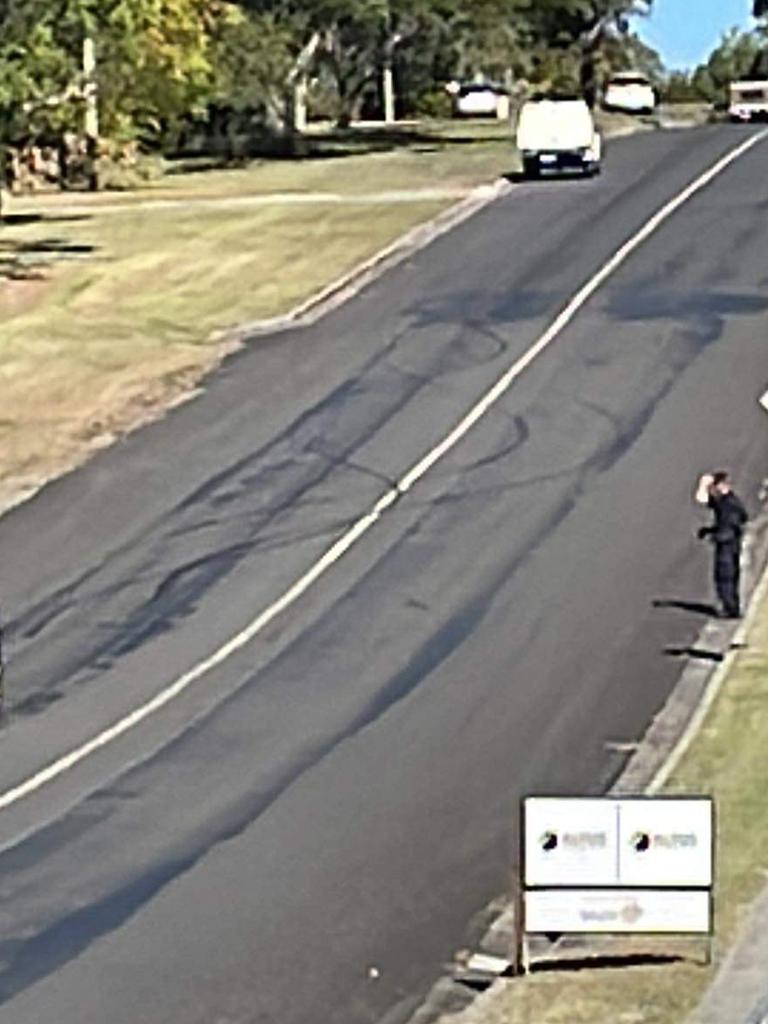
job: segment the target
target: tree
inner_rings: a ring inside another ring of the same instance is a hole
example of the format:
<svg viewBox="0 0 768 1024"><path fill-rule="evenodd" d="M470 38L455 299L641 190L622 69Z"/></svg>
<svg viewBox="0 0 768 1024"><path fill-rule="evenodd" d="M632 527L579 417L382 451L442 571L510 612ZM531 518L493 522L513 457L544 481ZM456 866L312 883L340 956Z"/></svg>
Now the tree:
<svg viewBox="0 0 768 1024"><path fill-rule="evenodd" d="M708 101L722 105L727 102L728 88L732 81L753 76L758 68L764 52L764 45L756 33L738 31L734 29L725 35L706 63L698 67L694 73L692 81L699 94Z"/></svg>
<svg viewBox="0 0 768 1024"><path fill-rule="evenodd" d="M228 157L235 156L235 141L232 133L242 122L257 118L271 133L282 134L289 130L288 94L290 90L292 73L297 61L296 36L290 25L281 22L273 15L234 10L231 17L222 22L214 38L213 59L217 71L210 109L219 132L223 137Z"/></svg>
<svg viewBox="0 0 768 1024"><path fill-rule="evenodd" d="M217 0L77 0L86 30L95 37L98 59L98 82L102 120L107 134L129 136L139 133L150 136L159 134L176 120L207 101L215 79L212 57L212 36L230 15L230 6Z"/></svg>
<svg viewBox="0 0 768 1024"><path fill-rule="evenodd" d="M54 134L72 118L76 99L67 99L67 87L71 83L76 64L58 45L51 27L45 20L45 6L41 3L16 4L3 1L0 5L0 189L9 183L12 171L11 148L37 136ZM60 102L51 102L53 97L60 97Z"/></svg>
<svg viewBox="0 0 768 1024"><path fill-rule="evenodd" d="M537 56L537 61L549 70L553 65L553 55L560 55L554 66L559 66L561 76L572 79L572 87L580 89L592 104L596 100L601 72L609 65L605 55L618 50L630 37L631 17L649 13L653 0L528 0L526 15L528 26L528 45Z"/></svg>
<svg viewBox="0 0 768 1024"><path fill-rule="evenodd" d="M666 78L662 84L661 93L663 101L667 103L674 104L696 103L706 99L699 90L691 73L684 71L673 71Z"/></svg>

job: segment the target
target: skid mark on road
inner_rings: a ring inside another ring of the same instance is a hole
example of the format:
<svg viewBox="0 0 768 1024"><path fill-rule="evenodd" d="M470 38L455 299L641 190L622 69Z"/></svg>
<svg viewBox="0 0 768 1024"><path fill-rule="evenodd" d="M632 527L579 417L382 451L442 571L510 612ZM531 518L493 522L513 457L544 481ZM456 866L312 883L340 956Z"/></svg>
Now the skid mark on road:
<svg viewBox="0 0 768 1024"><path fill-rule="evenodd" d="M719 160L662 207L584 284L541 336L494 384L440 442L431 449L391 487L291 586L274 602L262 611L243 630L148 701L88 741L0 795L0 809L9 807L56 779L99 750L107 746L173 701L193 684L247 645L275 619L294 604L376 525L380 519L468 434L486 415L513 384L564 331L593 296L626 262L630 256L661 228L676 212L744 155L768 137L768 130L752 136Z"/></svg>

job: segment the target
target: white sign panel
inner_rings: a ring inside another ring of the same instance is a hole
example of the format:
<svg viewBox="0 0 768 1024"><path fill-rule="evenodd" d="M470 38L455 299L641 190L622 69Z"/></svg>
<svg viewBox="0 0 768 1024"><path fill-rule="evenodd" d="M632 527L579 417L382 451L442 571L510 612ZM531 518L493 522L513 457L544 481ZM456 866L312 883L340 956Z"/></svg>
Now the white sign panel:
<svg viewBox="0 0 768 1024"><path fill-rule="evenodd" d="M610 798L527 798L524 804L524 887L644 886L660 888L705 887L712 886L713 806L709 799L668 798L615 799Z"/></svg>
<svg viewBox="0 0 768 1024"><path fill-rule="evenodd" d="M597 889L577 890L555 889L525 892L525 932L533 934L541 933L622 934L626 933L671 934L709 934L711 927L711 910L709 893L704 891L601 890Z"/></svg>
<svg viewBox="0 0 768 1024"><path fill-rule="evenodd" d="M628 886L671 887L711 887L713 880L713 812L710 800L663 799L659 800L644 799L622 802L620 818L620 883Z"/></svg>
<svg viewBox="0 0 768 1024"><path fill-rule="evenodd" d="M617 807L615 801L599 799L528 798L524 804L525 853L524 882L527 887L565 885L574 886L618 884L618 866L619 860Z"/></svg>

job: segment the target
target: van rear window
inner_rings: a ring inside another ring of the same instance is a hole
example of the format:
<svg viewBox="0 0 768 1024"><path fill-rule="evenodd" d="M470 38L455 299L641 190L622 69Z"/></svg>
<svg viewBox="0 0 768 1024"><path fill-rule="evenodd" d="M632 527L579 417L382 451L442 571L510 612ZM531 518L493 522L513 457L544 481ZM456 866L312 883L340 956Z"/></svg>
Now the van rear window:
<svg viewBox="0 0 768 1024"><path fill-rule="evenodd" d="M609 85L613 87L630 86L634 86L634 85L646 87L650 85L650 83L648 79L641 77L623 77L609 82Z"/></svg>

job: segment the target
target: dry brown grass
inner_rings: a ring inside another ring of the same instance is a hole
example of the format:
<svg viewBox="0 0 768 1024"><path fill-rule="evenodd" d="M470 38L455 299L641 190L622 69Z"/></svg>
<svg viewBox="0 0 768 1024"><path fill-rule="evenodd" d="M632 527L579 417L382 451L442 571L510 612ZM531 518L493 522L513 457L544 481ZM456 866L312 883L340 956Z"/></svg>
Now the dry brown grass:
<svg viewBox="0 0 768 1024"><path fill-rule="evenodd" d="M192 389L233 345L223 339L231 326L286 312L408 230L451 204L452 198L393 203L371 201L349 206L272 204L234 209L194 206L197 199L269 195L275 192L370 194L387 190L443 187L459 191L496 177L511 163L508 135L495 126L464 127L469 142L434 143L390 152L302 162L261 162L242 169L175 175L138 193L114 195L63 195L17 200L11 206L12 220L0 228L0 263L22 256L21 279L0 278L0 508L31 492L44 480L80 462L92 450L158 413ZM142 203L165 198L189 200L189 205L160 210ZM64 215L63 207L78 206L78 216ZM109 213L101 208L117 204L124 211Z"/></svg>

